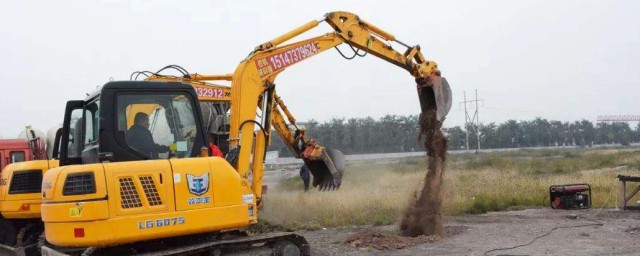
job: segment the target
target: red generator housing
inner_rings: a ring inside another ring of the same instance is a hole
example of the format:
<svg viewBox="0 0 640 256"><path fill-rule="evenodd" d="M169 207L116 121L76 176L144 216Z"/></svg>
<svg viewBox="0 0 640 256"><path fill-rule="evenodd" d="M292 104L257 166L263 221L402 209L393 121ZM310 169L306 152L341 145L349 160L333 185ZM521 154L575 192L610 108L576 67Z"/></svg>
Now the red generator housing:
<svg viewBox="0 0 640 256"><path fill-rule="evenodd" d="M564 209L568 210L577 209L586 209L591 208L591 189L589 184L569 184L565 185L554 185L549 188L551 208L556 209Z"/></svg>

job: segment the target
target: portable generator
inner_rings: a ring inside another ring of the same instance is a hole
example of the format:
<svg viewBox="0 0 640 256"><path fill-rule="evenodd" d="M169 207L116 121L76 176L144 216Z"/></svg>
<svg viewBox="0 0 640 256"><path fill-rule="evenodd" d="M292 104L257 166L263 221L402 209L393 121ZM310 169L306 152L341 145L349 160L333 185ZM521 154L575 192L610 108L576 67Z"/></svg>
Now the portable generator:
<svg viewBox="0 0 640 256"><path fill-rule="evenodd" d="M551 208L556 209L587 209L591 207L591 189L589 184L569 184L565 185L554 185L549 187L550 196Z"/></svg>

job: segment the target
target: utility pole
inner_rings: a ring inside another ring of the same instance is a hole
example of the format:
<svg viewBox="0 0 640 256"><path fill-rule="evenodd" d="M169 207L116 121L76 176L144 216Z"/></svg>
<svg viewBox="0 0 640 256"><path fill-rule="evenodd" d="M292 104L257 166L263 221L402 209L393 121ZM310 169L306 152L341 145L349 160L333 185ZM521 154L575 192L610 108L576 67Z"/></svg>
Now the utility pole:
<svg viewBox="0 0 640 256"><path fill-rule="evenodd" d="M464 91L464 99L463 104L464 102L465 118L465 126L466 140L465 138L466 145L466 149L468 152L469 148L469 140L468 117L469 116L467 111L466 102L467 104L466 95L466 91Z"/></svg>
<svg viewBox="0 0 640 256"><path fill-rule="evenodd" d="M477 88L475 91L475 102L476 106L475 110L476 124L476 130L477 144L477 148L476 153L478 153L481 148L480 146L479 127L479 114L478 101L478 97Z"/></svg>
<svg viewBox="0 0 640 256"><path fill-rule="evenodd" d="M466 100L466 92L464 92L464 101L459 103L464 104L465 116L465 121L466 143L466 150L469 151L469 127L474 127L476 132L476 136L477 144L476 153L478 153L481 148L480 144L479 129L480 125L479 118L479 111L478 102L484 99L478 99L477 88L475 91L475 100ZM475 103L475 107L474 111L473 116L470 115L467 107L467 103Z"/></svg>

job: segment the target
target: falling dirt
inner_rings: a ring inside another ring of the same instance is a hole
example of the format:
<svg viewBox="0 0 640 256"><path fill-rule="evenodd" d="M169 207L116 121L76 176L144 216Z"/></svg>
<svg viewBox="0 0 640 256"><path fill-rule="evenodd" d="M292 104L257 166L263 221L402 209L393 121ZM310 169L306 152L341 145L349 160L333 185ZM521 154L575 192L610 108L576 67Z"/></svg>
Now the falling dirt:
<svg viewBox="0 0 640 256"><path fill-rule="evenodd" d="M383 232L379 230L371 228L352 235L347 238L344 243L356 248L365 247L371 247L380 250L392 250L401 249L414 246L418 244L435 242L440 239L438 236L429 236L405 237Z"/></svg>
<svg viewBox="0 0 640 256"><path fill-rule="evenodd" d="M417 192L409 206L404 213L403 218L400 224L400 229L403 236L416 237L423 235L433 235L440 236L444 234L442 210L442 186L446 155L447 141L441 130L442 122L437 120L435 110L429 110L420 114L420 136L424 144L427 153L428 163L428 169L425 178L424 186L418 196Z"/></svg>

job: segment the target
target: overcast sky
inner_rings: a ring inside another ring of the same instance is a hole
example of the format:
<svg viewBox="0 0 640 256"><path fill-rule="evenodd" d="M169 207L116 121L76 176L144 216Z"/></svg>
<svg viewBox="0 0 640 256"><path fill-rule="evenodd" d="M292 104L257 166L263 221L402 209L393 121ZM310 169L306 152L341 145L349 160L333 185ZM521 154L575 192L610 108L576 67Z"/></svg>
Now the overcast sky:
<svg viewBox="0 0 640 256"><path fill-rule="evenodd" d="M586 119L594 121L599 114L640 114L640 1L352 1L86 1L9 1L0 2L0 133L6 138L15 137L28 123L43 131L62 121L65 101L84 98L85 94L110 80L126 80L134 70L156 70L168 64L178 64L193 73L231 73L239 62L256 46L313 19L320 19L325 13L337 10L349 11L391 33L406 44L420 44L427 59L436 61L452 87L454 104L445 126L462 125L465 113L459 105L465 90L469 96L476 88L484 103L480 108L481 122L501 122L508 119L525 120L539 117L568 121ZM277 79L278 91L298 120L314 119L322 121L335 117L352 117L417 114L420 110L413 79L407 72L371 55L350 61L345 60L333 49L285 70ZM326 23L302 35L300 39L331 32Z"/></svg>

